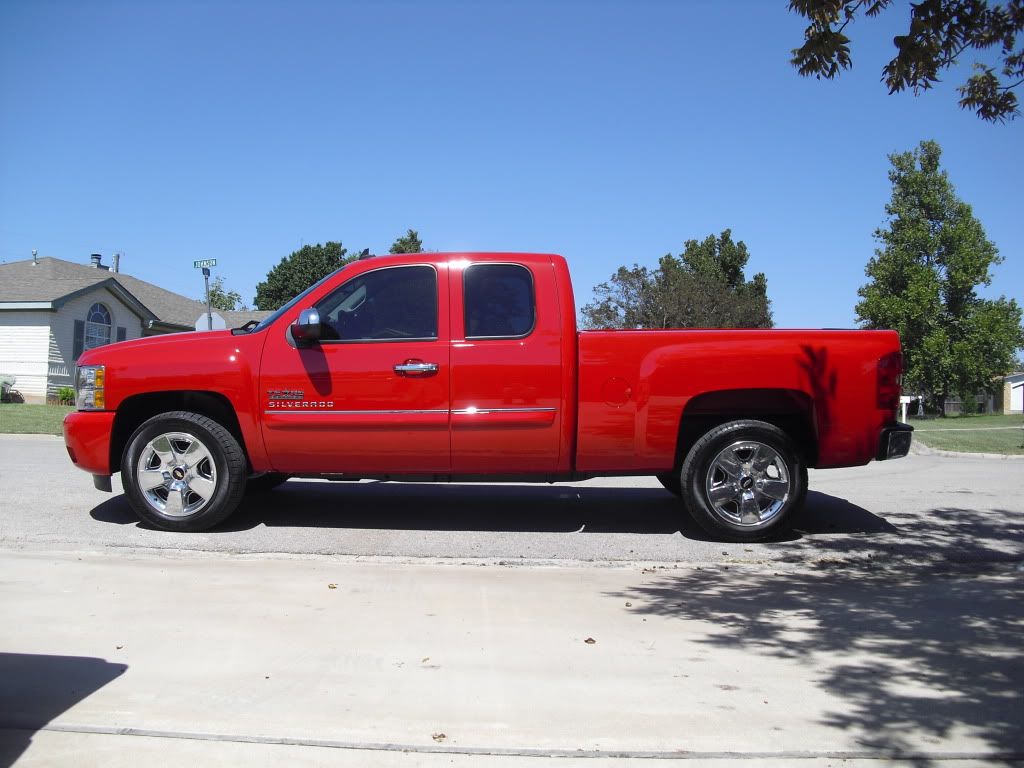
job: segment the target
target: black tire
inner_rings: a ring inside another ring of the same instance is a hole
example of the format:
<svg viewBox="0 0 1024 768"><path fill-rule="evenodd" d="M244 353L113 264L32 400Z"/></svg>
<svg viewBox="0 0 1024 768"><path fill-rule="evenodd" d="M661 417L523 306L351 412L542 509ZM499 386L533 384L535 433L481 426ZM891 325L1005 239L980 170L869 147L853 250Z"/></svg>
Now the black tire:
<svg viewBox="0 0 1024 768"><path fill-rule="evenodd" d="M208 417L185 411L162 413L143 423L130 438L122 459L122 482L130 504L141 519L163 530L189 532L208 530L225 520L236 508L244 495L247 472L247 462L241 446L228 430Z"/></svg>
<svg viewBox="0 0 1024 768"><path fill-rule="evenodd" d="M682 489L680 476L675 472L671 473L660 474L656 476L658 480L667 491L678 497L682 497Z"/></svg>
<svg viewBox="0 0 1024 768"><path fill-rule="evenodd" d="M284 473L277 473L269 472L255 477L249 478L246 484L246 493L251 494L267 492L276 488L289 479L291 475Z"/></svg>
<svg viewBox="0 0 1024 768"><path fill-rule="evenodd" d="M693 445L682 465L680 478L683 502L694 520L707 532L720 539L741 542L763 540L786 530L805 499L807 488L807 467L800 452L786 433L774 425L762 421L742 420L723 424L710 430Z"/></svg>

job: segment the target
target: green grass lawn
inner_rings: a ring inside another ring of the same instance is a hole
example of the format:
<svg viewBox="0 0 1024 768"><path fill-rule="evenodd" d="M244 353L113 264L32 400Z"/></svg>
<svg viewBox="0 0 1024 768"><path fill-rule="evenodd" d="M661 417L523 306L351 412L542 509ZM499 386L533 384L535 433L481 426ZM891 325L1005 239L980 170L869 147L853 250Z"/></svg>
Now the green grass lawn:
<svg viewBox="0 0 1024 768"><path fill-rule="evenodd" d="M979 415L926 419L910 419L909 423L915 427L914 439L931 448L962 452L994 453L1013 455L1024 455L1024 414L1007 415Z"/></svg>
<svg viewBox="0 0 1024 768"><path fill-rule="evenodd" d="M49 434L58 435L62 434L62 423L65 415L73 411L74 407L68 406L27 404L14 403L0 403L0 433L31 434Z"/></svg>

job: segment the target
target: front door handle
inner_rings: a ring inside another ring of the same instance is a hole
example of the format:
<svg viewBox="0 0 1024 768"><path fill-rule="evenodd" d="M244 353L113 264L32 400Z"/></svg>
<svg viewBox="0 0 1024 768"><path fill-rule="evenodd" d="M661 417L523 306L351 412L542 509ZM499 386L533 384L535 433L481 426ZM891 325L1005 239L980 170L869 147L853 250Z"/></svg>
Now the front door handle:
<svg viewBox="0 0 1024 768"><path fill-rule="evenodd" d="M438 372L439 368L438 364L416 360L407 360L402 363L394 366L394 371L398 374L404 376L424 376L434 374Z"/></svg>

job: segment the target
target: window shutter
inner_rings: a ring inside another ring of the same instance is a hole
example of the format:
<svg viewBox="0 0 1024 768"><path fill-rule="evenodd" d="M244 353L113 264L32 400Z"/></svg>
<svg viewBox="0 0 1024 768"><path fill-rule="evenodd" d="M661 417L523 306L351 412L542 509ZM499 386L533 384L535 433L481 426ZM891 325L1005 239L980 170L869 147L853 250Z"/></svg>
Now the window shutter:
<svg viewBox="0 0 1024 768"><path fill-rule="evenodd" d="M85 322L82 320L75 320L74 323L73 360L77 361L83 351L84 345L84 330Z"/></svg>
<svg viewBox="0 0 1024 768"><path fill-rule="evenodd" d="M126 337L126 327L117 327L116 334L116 341L119 342L125 341Z"/></svg>

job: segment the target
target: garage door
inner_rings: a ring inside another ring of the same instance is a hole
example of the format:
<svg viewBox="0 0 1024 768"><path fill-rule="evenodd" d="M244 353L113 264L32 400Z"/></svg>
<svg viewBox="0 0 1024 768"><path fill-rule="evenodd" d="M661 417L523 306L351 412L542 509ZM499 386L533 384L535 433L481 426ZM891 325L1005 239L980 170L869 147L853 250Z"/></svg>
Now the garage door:
<svg viewBox="0 0 1024 768"><path fill-rule="evenodd" d="M1022 382L1011 386L1011 410L1018 412L1024 411L1024 382Z"/></svg>

